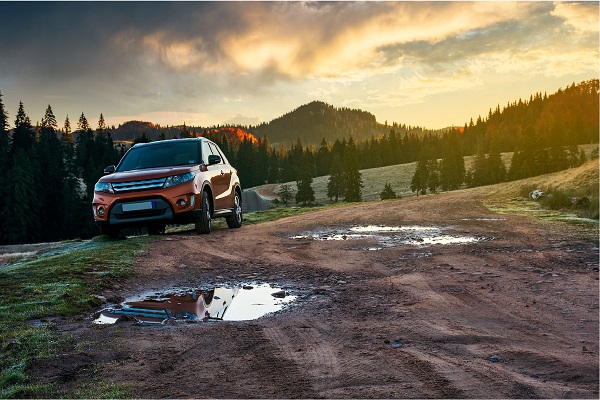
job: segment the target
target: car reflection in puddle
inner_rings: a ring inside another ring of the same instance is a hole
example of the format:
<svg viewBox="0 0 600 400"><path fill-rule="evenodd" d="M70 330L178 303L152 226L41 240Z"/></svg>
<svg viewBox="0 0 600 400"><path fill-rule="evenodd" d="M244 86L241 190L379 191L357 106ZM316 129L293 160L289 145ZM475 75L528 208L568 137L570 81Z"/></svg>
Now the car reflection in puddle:
<svg viewBox="0 0 600 400"><path fill-rule="evenodd" d="M110 308L103 310L94 322L100 324L111 324L121 320L130 320L145 324L164 324L170 321L202 321L213 320L236 321L252 320L277 311L296 300L296 296L289 295L286 291L268 284L247 284L237 287L220 287L208 290L183 290L163 291L142 295L125 301L120 307Z"/></svg>
<svg viewBox="0 0 600 400"><path fill-rule="evenodd" d="M443 233L444 228L421 226L387 226L369 225L367 226L356 226L348 228L328 229L317 231L305 232L291 237L291 239L309 239L319 241L335 241L348 240L371 239L377 241L378 245L369 247L366 250L379 250L400 245L426 246L431 245L443 245L462 244L478 242L485 239L471 236L456 236Z"/></svg>

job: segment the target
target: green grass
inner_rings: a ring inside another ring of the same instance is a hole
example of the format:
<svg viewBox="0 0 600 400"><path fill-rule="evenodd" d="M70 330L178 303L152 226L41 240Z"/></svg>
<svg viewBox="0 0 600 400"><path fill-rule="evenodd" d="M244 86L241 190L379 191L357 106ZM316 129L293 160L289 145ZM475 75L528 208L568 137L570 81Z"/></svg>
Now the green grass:
<svg viewBox="0 0 600 400"><path fill-rule="evenodd" d="M154 239L146 236L117 241L111 241L102 235L81 246L75 242L72 247L73 251L46 252L37 259L23 259L0 269L0 340L2 344L2 356L0 360L0 398L45 397L66 397L55 384L38 384L28 374L28 367L32 360L50 357L75 346L74 338L68 335L60 336L56 333L57 324L47 321L52 317L61 316L81 318L83 314L101 305L101 301L92 295L99 294L119 281L133 274L132 267L135 257L143 254ZM109 388L102 385L92 385L75 397L122 397L123 388ZM37 326L31 324L31 320L42 320L42 324Z"/></svg>
<svg viewBox="0 0 600 400"><path fill-rule="evenodd" d="M346 206L353 203L340 202L325 205L315 206L288 206L290 207L281 206L266 210L248 213L244 213L244 223L249 225L278 220L282 218L304 214L331 208Z"/></svg>

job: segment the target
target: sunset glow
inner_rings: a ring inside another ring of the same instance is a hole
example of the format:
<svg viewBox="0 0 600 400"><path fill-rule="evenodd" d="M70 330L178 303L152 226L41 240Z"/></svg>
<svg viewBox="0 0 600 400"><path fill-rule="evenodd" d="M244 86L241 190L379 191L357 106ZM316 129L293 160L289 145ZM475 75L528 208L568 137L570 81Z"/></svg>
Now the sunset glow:
<svg viewBox="0 0 600 400"><path fill-rule="evenodd" d="M32 6L25 3L1 3L0 12L7 21L28 19L33 27L16 35L12 22L0 26L0 89L12 119L18 102L22 101L35 122L50 103L59 118L85 113L92 121L102 112L110 125L133 119L173 125L184 124L205 126L228 123L254 123L268 121L316 99L341 107L361 108L374 114L378 120L435 128L462 124L496 107L539 92L553 92L574 82L598 77L598 3L520 2L351 2L332 3L266 2L188 2L180 3L54 3Z"/></svg>

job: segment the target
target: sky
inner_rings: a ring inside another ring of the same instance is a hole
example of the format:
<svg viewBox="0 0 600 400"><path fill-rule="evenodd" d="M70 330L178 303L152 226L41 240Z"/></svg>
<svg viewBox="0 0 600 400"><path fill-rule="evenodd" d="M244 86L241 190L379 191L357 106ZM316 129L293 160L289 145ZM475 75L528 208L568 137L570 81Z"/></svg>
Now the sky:
<svg viewBox="0 0 600 400"><path fill-rule="evenodd" d="M49 104L61 126L67 114L73 127L83 112L95 129L101 112L109 126L139 119L163 125L191 125L204 127L221 124L255 124L269 121L317 99L335 106L362 109L375 115L378 122L393 122L432 129L461 125L495 108L539 92L551 94L568 85L599 77L599 2L417 2L343 2L0 2L0 94L12 125L20 100L33 123L40 121Z"/></svg>

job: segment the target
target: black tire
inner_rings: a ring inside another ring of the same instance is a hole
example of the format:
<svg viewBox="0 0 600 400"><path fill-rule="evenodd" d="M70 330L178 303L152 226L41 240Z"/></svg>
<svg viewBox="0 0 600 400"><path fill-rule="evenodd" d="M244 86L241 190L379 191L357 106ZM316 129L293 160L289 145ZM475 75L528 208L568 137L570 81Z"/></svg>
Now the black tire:
<svg viewBox="0 0 600 400"><path fill-rule="evenodd" d="M234 204L233 213L230 217L226 217L226 221L229 228L241 228L243 220L242 209L242 204L241 197L236 190L234 198Z"/></svg>
<svg viewBox="0 0 600 400"><path fill-rule="evenodd" d="M210 233L212 227L211 216L210 203L208 198L208 194L205 190L202 194L201 203L201 210L200 214L196 217L195 226L196 232L199 234L206 234Z"/></svg>
<svg viewBox="0 0 600 400"><path fill-rule="evenodd" d="M101 233L108 236L112 239L114 240L118 239L120 234L120 230L117 228L112 227L108 226L103 226L99 229L101 229Z"/></svg>
<svg viewBox="0 0 600 400"><path fill-rule="evenodd" d="M163 234L165 231L166 224L157 224L155 225L148 226L147 230L149 235L156 235Z"/></svg>

